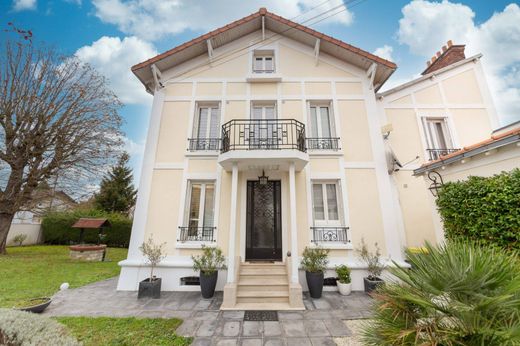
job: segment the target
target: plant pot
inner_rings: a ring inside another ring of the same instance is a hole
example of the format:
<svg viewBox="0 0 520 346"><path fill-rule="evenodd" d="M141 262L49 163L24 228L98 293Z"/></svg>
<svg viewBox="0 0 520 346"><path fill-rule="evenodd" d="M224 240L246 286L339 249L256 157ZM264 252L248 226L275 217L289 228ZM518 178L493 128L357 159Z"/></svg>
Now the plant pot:
<svg viewBox="0 0 520 346"><path fill-rule="evenodd" d="M218 271L216 271L212 273L208 275L207 275L202 272L200 272L200 284L202 297L208 299L213 297L218 277Z"/></svg>
<svg viewBox="0 0 520 346"><path fill-rule="evenodd" d="M324 281L324 273L322 272L317 272L315 273L306 271L306 277L307 283L309 290L310 296L313 298L321 298L323 289Z"/></svg>
<svg viewBox="0 0 520 346"><path fill-rule="evenodd" d="M161 285L162 281L161 278L156 278L154 277L151 282L148 278L144 280L139 283L138 298L144 298L148 297L156 299L160 298L161 292Z"/></svg>
<svg viewBox="0 0 520 346"><path fill-rule="evenodd" d="M31 312L36 313L40 313L44 311L50 304L52 300L50 299L52 298L45 297L41 298L34 298L27 301L27 306L19 307L18 310Z"/></svg>
<svg viewBox="0 0 520 346"><path fill-rule="evenodd" d="M364 286L365 292L369 293L373 291L378 287L384 283L384 279L383 281L382 279L377 277L375 278L371 278L365 277L364 280Z"/></svg>
<svg viewBox="0 0 520 346"><path fill-rule="evenodd" d="M350 295L351 291L351 283L341 283L338 279L337 284L338 290L341 295Z"/></svg>

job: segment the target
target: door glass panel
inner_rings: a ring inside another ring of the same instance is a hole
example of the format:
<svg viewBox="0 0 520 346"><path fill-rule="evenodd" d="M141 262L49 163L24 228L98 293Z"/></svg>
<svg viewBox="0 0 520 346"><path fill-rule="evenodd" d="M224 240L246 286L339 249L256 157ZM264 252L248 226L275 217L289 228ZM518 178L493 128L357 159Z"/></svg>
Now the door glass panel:
<svg viewBox="0 0 520 346"><path fill-rule="evenodd" d="M317 138L319 137L318 132L318 127L317 114L316 110L317 111L316 107L310 107L311 119L311 133L312 137Z"/></svg>
<svg viewBox="0 0 520 346"><path fill-rule="evenodd" d="M206 133L208 125L208 113L209 109L205 107L204 108L200 108L199 112L198 127L197 138L206 138Z"/></svg>
<svg viewBox="0 0 520 346"><path fill-rule="evenodd" d="M331 136L331 132L329 115L329 111L328 107L320 107L321 119L321 137L324 138L330 138Z"/></svg>
<svg viewBox="0 0 520 346"><path fill-rule="evenodd" d="M212 184L206 184L205 194L204 209L204 213L203 226L206 227L213 227L214 223L214 185Z"/></svg>
<svg viewBox="0 0 520 346"><path fill-rule="evenodd" d="M336 185L334 184L328 184L326 185L327 195L328 217L329 220L335 220L335 221L339 220L338 210L338 206L336 190Z"/></svg>
<svg viewBox="0 0 520 346"><path fill-rule="evenodd" d="M314 219L317 220L324 220L325 218L324 209L323 192L322 185L320 184L313 184L313 188L314 210Z"/></svg>
<svg viewBox="0 0 520 346"><path fill-rule="evenodd" d="M199 217L200 204L201 188L201 184L192 184L191 196L189 214L189 225L187 225L191 228L194 227L198 227Z"/></svg>

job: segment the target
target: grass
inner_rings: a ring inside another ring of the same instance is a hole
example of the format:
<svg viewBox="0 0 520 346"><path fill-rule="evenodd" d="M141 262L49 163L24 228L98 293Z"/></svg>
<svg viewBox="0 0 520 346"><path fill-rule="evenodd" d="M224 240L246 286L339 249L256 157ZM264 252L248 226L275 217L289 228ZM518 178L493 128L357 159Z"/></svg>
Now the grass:
<svg viewBox="0 0 520 346"><path fill-rule="evenodd" d="M74 336L85 345L167 345L181 346L189 345L193 339L175 335L176 328L183 322L179 319L145 318L114 318L100 317L96 318L84 317L61 317L56 319L67 327Z"/></svg>
<svg viewBox="0 0 520 346"><path fill-rule="evenodd" d="M59 290L60 285L65 282L69 283L71 288L77 287L115 276L119 274L120 269L117 262L126 258L127 249L119 248L107 248L106 262L83 262L70 259L68 246L48 246L33 246L11 247L7 249L8 255L0 255L0 307L11 307L23 300L40 297L50 296Z"/></svg>

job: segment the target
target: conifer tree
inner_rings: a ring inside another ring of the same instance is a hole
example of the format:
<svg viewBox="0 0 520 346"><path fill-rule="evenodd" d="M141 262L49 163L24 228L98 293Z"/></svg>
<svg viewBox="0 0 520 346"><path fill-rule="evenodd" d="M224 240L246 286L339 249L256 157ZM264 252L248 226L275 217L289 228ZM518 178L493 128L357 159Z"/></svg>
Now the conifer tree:
<svg viewBox="0 0 520 346"><path fill-rule="evenodd" d="M128 214L132 207L134 206L137 192L132 184L133 176L131 169L128 167L129 155L125 151L121 156L116 166L114 166L102 180L100 185L100 189L99 193L95 195L95 204L96 208L109 212L116 212Z"/></svg>

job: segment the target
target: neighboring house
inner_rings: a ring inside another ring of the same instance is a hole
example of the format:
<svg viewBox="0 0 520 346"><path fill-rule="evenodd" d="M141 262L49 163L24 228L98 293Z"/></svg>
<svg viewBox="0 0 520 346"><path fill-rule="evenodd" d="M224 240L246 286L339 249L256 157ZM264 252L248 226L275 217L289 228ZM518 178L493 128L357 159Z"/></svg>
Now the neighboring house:
<svg viewBox="0 0 520 346"><path fill-rule="evenodd" d="M68 195L64 192L60 191L54 191L49 188L44 188L36 190L33 194L35 205L28 209L17 212L14 217L8 234L7 243L9 245L14 245L13 238L19 234L26 234L28 238L24 241L23 245L37 244L42 241L41 234L41 218L46 212L53 211L62 211L69 210L75 207L77 203Z"/></svg>
<svg viewBox="0 0 520 346"><path fill-rule="evenodd" d="M157 242L165 242L168 255L157 270L165 290L195 290L184 277L194 276L190 255L199 254L201 245L221 247L227 258L227 268L219 276L218 289L224 289L223 308L265 308L286 309L302 307L301 291L306 289L305 274L297 268L304 247L319 245L330 249L329 278L336 265L345 263L353 269L353 289L362 290L367 265L360 262L355 252L363 238L373 252L376 241L385 259L404 265L404 247L422 245L424 240L436 241L427 187L423 180L412 177L413 169L426 159L430 149L453 149L486 135L495 124L493 108L480 67L479 56L467 59L449 49L450 64L402 86L381 94L375 94L396 68L396 64L262 9L256 13L190 41L133 67L133 72L154 97L128 256L121 264L118 290L135 290L149 272L138 248L150 235ZM450 132L453 137L424 137L424 128ZM254 271L249 262L269 261L261 272ZM417 156L421 158L412 165L402 165ZM442 56L432 66L441 66Z"/></svg>

